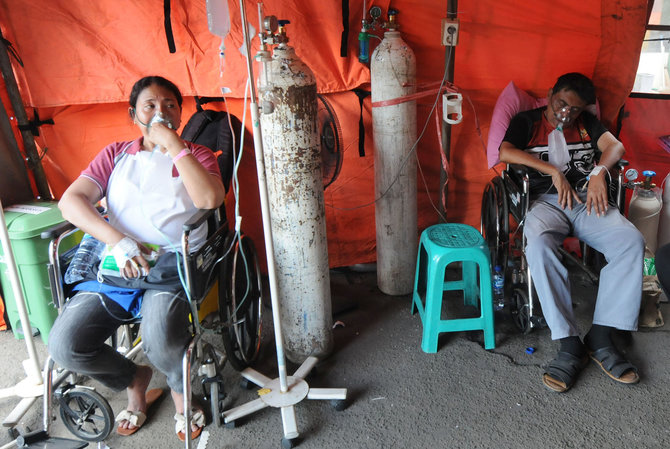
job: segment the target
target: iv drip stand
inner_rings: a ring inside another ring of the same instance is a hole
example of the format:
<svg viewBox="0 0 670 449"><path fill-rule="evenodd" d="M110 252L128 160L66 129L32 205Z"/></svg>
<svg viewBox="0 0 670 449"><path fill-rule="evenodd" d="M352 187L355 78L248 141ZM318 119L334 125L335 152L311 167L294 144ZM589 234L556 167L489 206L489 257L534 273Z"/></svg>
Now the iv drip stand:
<svg viewBox="0 0 670 449"><path fill-rule="evenodd" d="M12 387L0 389L0 398L16 396L22 398L10 414L3 422L3 426L12 428L16 426L38 397L42 396L44 392L43 379L39 361L32 336L32 331L19 278L14 256L11 246L2 204L0 199L0 236L4 257L4 261L8 269L8 273L18 311L23 333L27 348L29 359L23 361L23 366L27 377Z"/></svg>
<svg viewBox="0 0 670 449"><path fill-rule="evenodd" d="M275 267L274 251L262 139L256 89L254 81L250 43L244 0L240 0L240 7L243 33L246 50L247 67L251 88L251 99L250 106L259 190L260 196L272 310L279 378L271 379L252 369L248 368L240 373L243 377L262 388L263 393L259 398L242 405L223 412L225 423L232 423L237 419L252 414L269 406L281 409L284 436L281 446L289 448L293 447L293 442L299 435L294 406L306 398L311 399L345 401L347 393L346 388L310 388L304 379L319 361L316 357L309 356L292 376L287 376L280 317L280 306L278 298L278 288Z"/></svg>

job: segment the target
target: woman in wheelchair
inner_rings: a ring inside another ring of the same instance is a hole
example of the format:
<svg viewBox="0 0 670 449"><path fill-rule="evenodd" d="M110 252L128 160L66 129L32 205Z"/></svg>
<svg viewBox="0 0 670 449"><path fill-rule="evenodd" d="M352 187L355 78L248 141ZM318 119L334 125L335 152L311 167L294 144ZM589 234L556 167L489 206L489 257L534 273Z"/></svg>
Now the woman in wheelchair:
<svg viewBox="0 0 670 449"><path fill-rule="evenodd" d="M618 352L611 339L611 329L636 330L641 301L644 240L636 228L621 215L617 209L608 205L607 176L624 152L624 147L595 117L583 108L595 102L595 88L590 79L580 73L569 73L560 77L548 94L548 103L546 107L520 113L512 119L500 148L500 160L510 164L521 164L529 167L531 206L525 219L524 232L527 243L525 253L544 316L551 332L552 339L561 341L558 353L543 374L543 384L553 391L564 392L570 388L590 358L612 379L627 385L639 382L638 370ZM582 341L573 311L567 270L562 263L558 249L569 232L604 255L608 263L602 270L591 328ZM600 158L596 166L595 159L599 152ZM590 154L586 164L584 153Z"/></svg>
<svg viewBox="0 0 670 449"><path fill-rule="evenodd" d="M176 408L177 433L184 440L185 429L178 426L183 415L182 356L192 337L189 325L190 308L180 280L177 255L183 223L199 209L218 208L224 201L225 193L215 156L208 148L181 140L176 131L180 127L182 98L179 88L163 77L151 76L138 80L131 90L129 116L142 135L134 140L113 143L104 148L63 194L59 206L65 219L107 245L100 268L91 266L90 274L75 288L76 294L66 305L54 325L49 338L49 351L53 359L65 368L91 377L116 390L127 389L128 406L117 418L119 435L131 435L143 425L149 405L160 396L161 390L147 391L152 375L150 366L139 366L104 343L121 325L141 315L143 347L150 362L166 376ZM191 437L195 439L204 424L204 417L200 409L193 414ZM192 233L191 242L195 249L204 240L206 229ZM101 216L94 206L105 197L107 207L107 219Z"/></svg>

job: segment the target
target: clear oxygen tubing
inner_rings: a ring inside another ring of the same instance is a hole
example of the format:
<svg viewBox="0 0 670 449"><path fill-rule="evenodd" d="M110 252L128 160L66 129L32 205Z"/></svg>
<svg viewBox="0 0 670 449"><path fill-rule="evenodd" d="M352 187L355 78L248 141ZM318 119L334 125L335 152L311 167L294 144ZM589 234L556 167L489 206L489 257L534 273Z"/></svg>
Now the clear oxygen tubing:
<svg viewBox="0 0 670 449"><path fill-rule="evenodd" d="M254 78L249 35L244 0L240 0L240 9L246 54L248 77L251 81L250 113L251 114L259 189L268 272L272 311L280 386L281 393L286 393L288 389L286 369L286 359L284 351L283 339L281 327L279 298L278 294L279 290L276 275L273 239L271 229L271 220L266 178L260 119L256 88L253 82Z"/></svg>

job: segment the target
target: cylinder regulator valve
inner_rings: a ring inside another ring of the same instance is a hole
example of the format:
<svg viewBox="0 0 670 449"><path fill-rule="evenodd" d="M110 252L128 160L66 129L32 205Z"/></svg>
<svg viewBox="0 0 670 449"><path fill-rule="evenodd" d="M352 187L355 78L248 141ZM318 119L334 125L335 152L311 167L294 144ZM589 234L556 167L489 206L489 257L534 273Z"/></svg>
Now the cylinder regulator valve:
<svg viewBox="0 0 670 449"><path fill-rule="evenodd" d="M275 42L278 44L285 44L289 42L289 39L286 34L285 26L291 22L288 20L278 20L278 32L275 37Z"/></svg>
<svg viewBox="0 0 670 449"><path fill-rule="evenodd" d="M267 46L274 44L274 34L278 28L278 22L276 16L271 15L263 18L261 25L261 31L259 32L260 48L256 56L256 59L262 62L266 62L271 61L271 54ZM259 9L259 16L261 13Z"/></svg>
<svg viewBox="0 0 670 449"><path fill-rule="evenodd" d="M656 174L657 173L651 170L645 170L644 172L643 170L644 181L642 182L642 186L645 190L649 190L657 186L652 182L652 179Z"/></svg>
<svg viewBox="0 0 670 449"><path fill-rule="evenodd" d="M399 12L397 9L391 8L388 11L388 22L386 22L385 27L387 30L391 31L395 31L399 29L399 25L397 20L397 16Z"/></svg>

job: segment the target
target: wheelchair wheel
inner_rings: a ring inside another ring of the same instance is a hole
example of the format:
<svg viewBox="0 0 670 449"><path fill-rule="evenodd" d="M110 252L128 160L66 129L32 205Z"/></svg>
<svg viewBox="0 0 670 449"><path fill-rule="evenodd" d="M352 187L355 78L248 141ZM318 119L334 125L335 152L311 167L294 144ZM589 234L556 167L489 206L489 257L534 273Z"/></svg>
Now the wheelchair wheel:
<svg viewBox="0 0 670 449"><path fill-rule="evenodd" d="M233 249L223 262L219 284L226 287L219 290L219 311L222 323L222 338L227 357L233 367L239 371L246 369L256 357L260 349L261 333L262 280L256 251L252 241L249 237L242 235L234 242Z"/></svg>
<svg viewBox="0 0 670 449"><path fill-rule="evenodd" d="M530 299L526 290L526 289L518 287L513 290L511 311L514 323L523 334L529 334L532 329L530 311Z"/></svg>
<svg viewBox="0 0 670 449"><path fill-rule="evenodd" d="M79 438L86 441L93 442L103 441L111 432L114 421L112 410L108 402L98 393L90 388L82 387L74 387L64 392L60 400L60 415L63 422L70 432Z"/></svg>
<svg viewBox="0 0 670 449"><path fill-rule="evenodd" d="M481 220L480 226L482 234L489 247L492 266L500 265L505 271L507 263L509 240L509 212L505 189L503 181L501 177L495 177L487 185L484 191L482 199Z"/></svg>

